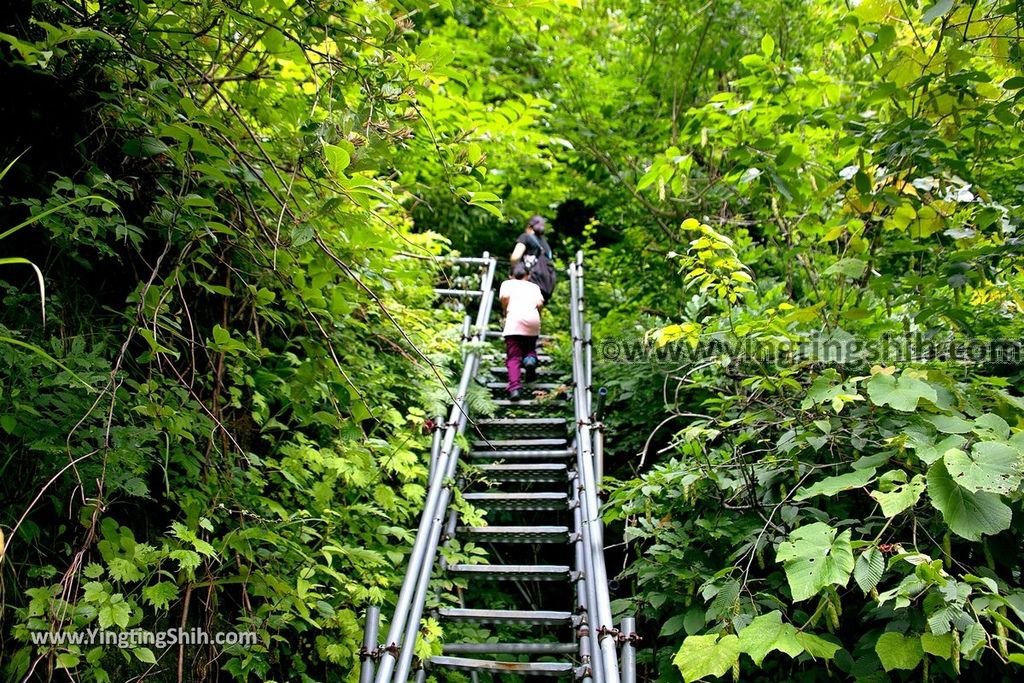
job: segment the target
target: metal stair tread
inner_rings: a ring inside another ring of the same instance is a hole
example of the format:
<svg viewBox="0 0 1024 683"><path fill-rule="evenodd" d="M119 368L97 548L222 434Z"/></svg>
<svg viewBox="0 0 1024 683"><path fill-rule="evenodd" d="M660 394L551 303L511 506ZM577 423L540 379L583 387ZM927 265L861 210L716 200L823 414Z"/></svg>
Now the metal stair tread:
<svg viewBox="0 0 1024 683"><path fill-rule="evenodd" d="M552 543L567 542L569 535L569 528L565 526L495 526L473 527L461 526L456 529L457 535L479 542L532 543Z"/></svg>
<svg viewBox="0 0 1024 683"><path fill-rule="evenodd" d="M566 642L555 643L549 642L456 642L442 644L442 653L446 655L479 654L540 654L544 655L563 654L578 654L580 646L576 643Z"/></svg>
<svg viewBox="0 0 1024 683"><path fill-rule="evenodd" d="M570 567L563 565L518 565L460 564L448 565L447 571L453 574L467 576L476 576L501 580L522 580L551 581L569 578Z"/></svg>
<svg viewBox="0 0 1024 683"><path fill-rule="evenodd" d="M564 438L551 437L549 438L531 438L497 439L477 440L472 442L473 451L490 450L515 450L520 448L528 450L543 446L566 447L569 441Z"/></svg>
<svg viewBox="0 0 1024 683"><path fill-rule="evenodd" d="M568 420L565 418L549 417L514 417L510 418L487 418L475 420L474 425L482 428L487 427L501 428L514 427L568 427Z"/></svg>
<svg viewBox="0 0 1024 683"><path fill-rule="evenodd" d="M568 505L568 494L555 492L486 492L484 493L465 493L461 496L468 502L481 507L496 509L529 510L562 510Z"/></svg>
<svg viewBox="0 0 1024 683"><path fill-rule="evenodd" d="M439 616L446 619L461 621L472 621L480 623L499 624L544 625L568 625L572 623L572 613L563 611L541 610L496 610L469 608L442 608L438 610Z"/></svg>
<svg viewBox="0 0 1024 683"><path fill-rule="evenodd" d="M551 391L563 387L568 386L568 383L559 383L555 382L549 383L538 383L526 383L526 388L534 390L540 390ZM489 382L485 384L488 389L503 390L507 387L507 383L503 382Z"/></svg>
<svg viewBox="0 0 1024 683"><path fill-rule="evenodd" d="M470 458L477 459L495 459L544 460L556 460L562 458L567 458L575 453L570 449L539 449L537 450L493 450L471 451L469 454Z"/></svg>
<svg viewBox="0 0 1024 683"><path fill-rule="evenodd" d="M492 399L492 402L499 407L561 407L559 402L548 400L543 401L532 399L522 399L518 400L504 399Z"/></svg>
<svg viewBox="0 0 1024 683"><path fill-rule="evenodd" d="M503 472L520 473L567 473L568 467L563 463L503 463L501 464L488 464L475 466L477 470L487 473L499 473Z"/></svg>
<svg viewBox="0 0 1024 683"><path fill-rule="evenodd" d="M476 470L486 478L506 482L557 482L567 480L568 474L568 466L563 463L500 463L475 465Z"/></svg>
<svg viewBox="0 0 1024 683"><path fill-rule="evenodd" d="M568 662L513 662L441 655L432 657L430 661L431 666L484 672L530 674L540 676L544 675L553 676L568 676L574 673L573 664Z"/></svg>

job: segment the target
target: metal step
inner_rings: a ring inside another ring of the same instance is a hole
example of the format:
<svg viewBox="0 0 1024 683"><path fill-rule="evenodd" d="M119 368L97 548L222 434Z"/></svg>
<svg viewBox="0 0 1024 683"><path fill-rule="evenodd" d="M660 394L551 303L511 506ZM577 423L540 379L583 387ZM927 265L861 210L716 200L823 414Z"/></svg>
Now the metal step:
<svg viewBox="0 0 1024 683"><path fill-rule="evenodd" d="M528 460L556 461L570 457L575 453L570 449L560 449L554 450L544 449L542 450L497 450L471 451L469 457L473 459L493 459Z"/></svg>
<svg viewBox="0 0 1024 683"><path fill-rule="evenodd" d="M457 527L457 534L460 538L478 543L567 543L569 535L569 528L564 526L488 526L486 527Z"/></svg>
<svg viewBox="0 0 1024 683"><path fill-rule="evenodd" d="M483 464L475 466L476 471L482 474L488 480L500 482L545 482L552 483L568 481L568 469L565 463L502 463L500 464Z"/></svg>
<svg viewBox="0 0 1024 683"><path fill-rule="evenodd" d="M463 493L462 497L472 504L486 509L497 510L527 510L558 511L567 509L568 503L568 497L566 493L550 492L502 492L494 493L488 492L486 493Z"/></svg>
<svg viewBox="0 0 1024 683"><path fill-rule="evenodd" d="M524 388L531 390L553 391L562 387L568 387L569 385L562 383L532 383L526 382L524 377ZM485 385L490 389L497 390L504 390L508 387L506 382L489 382Z"/></svg>
<svg viewBox="0 0 1024 683"><path fill-rule="evenodd" d="M463 608L443 608L438 611L440 617L448 620L492 624L510 624L530 626L537 625L559 626L572 624L572 616L571 612L553 611L506 610L471 609Z"/></svg>
<svg viewBox="0 0 1024 683"><path fill-rule="evenodd" d="M509 399L492 399L492 402L499 407L517 408L536 407L542 407L563 408L568 405L566 401L546 400L542 401L538 400L528 399L513 400Z"/></svg>
<svg viewBox="0 0 1024 683"><path fill-rule="evenodd" d="M568 440L564 438L519 438L515 439L497 439L479 440L472 442L473 451L494 450L534 450L544 447L559 447L566 448Z"/></svg>
<svg viewBox="0 0 1024 683"><path fill-rule="evenodd" d="M512 418L491 418L476 420L475 425L481 428L512 429L530 430L549 429L567 429L569 421L565 418L545 417L516 417Z"/></svg>
<svg viewBox="0 0 1024 683"><path fill-rule="evenodd" d="M451 669L481 672L520 674L530 674L536 676L569 677L574 675L574 669L572 664L567 662L513 662L477 659L443 655L430 658L430 664L432 668L441 667Z"/></svg>
<svg viewBox="0 0 1024 683"><path fill-rule="evenodd" d="M504 581L517 581L521 580L538 581L553 581L569 579L569 566L557 565L501 565L471 564L454 564L448 566L447 571L451 574L468 578L474 577Z"/></svg>
<svg viewBox="0 0 1024 683"><path fill-rule="evenodd" d="M574 643L531 642L519 643L495 642L472 643L461 642L457 643L443 643L442 650L444 655L487 654L531 654L544 655L567 654L576 655L579 651L579 645Z"/></svg>

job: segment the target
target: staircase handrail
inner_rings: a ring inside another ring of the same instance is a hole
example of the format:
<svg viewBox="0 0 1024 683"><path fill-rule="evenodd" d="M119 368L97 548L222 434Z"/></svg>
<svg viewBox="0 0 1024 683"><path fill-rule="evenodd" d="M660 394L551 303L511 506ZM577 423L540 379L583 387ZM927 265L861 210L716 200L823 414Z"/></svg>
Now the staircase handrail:
<svg viewBox="0 0 1024 683"><path fill-rule="evenodd" d="M584 279L583 254L581 250L569 267L570 285L570 319L575 408L577 472L579 477L580 501L585 552L589 574L586 578L592 603L586 606L591 632L596 634L598 648L592 654L592 670L594 683L621 683L617 648L619 631L613 626L604 553L603 532L598 494L597 460L595 456L593 431L591 357L588 351L590 328L584 321Z"/></svg>
<svg viewBox="0 0 1024 683"><path fill-rule="evenodd" d="M462 375L442 437L432 440L431 469L426 500L395 609L383 647L376 653L364 654L360 683L380 683L403 682L407 680L425 601L425 597L451 495L451 483L456 471L461 450L456 441L464 432L469 418L468 391L480 367L482 343L470 344L465 355ZM496 262L486 251L481 258L453 258L446 261L483 266L480 290L482 294L472 341L485 342L494 296L493 288ZM374 654L380 658L375 671L373 665Z"/></svg>

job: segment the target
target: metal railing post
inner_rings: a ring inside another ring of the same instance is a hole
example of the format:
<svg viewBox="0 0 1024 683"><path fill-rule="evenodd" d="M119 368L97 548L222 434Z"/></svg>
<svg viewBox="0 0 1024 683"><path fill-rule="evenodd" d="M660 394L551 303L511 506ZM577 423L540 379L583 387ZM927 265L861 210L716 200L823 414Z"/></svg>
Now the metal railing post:
<svg viewBox="0 0 1024 683"><path fill-rule="evenodd" d="M594 615L597 587L590 578L593 572L592 558L588 550L589 532L583 523L582 506L580 498L581 485L577 474L571 478L574 525L579 531L579 538L574 546L578 571L582 574L579 584L578 594L582 601L584 622L580 629L586 628L586 638L589 642L586 655L590 660L588 664L595 679L599 681L604 680L600 674L603 664L600 658L594 658L593 653L599 652L598 634L594 626ZM581 649L581 658L585 655Z"/></svg>
<svg viewBox="0 0 1024 683"><path fill-rule="evenodd" d="M636 638L635 627L635 618L631 617L622 618L621 627L621 634L623 638L622 653L622 676L621 683L636 683L636 661L635 642Z"/></svg>
<svg viewBox="0 0 1024 683"><path fill-rule="evenodd" d="M602 661L602 678L595 672L595 680L599 683L620 683L616 636L611 616L607 574L603 551L603 533L597 489L591 423L591 415L587 392L580 387L585 387L586 371L583 349L583 298L581 273L582 255L580 251L575 263L570 266L571 295L570 318L573 343L573 375L577 389L575 396L577 435L577 468L582 484L581 497L584 530L587 535L585 544L591 559L592 574L587 578L595 584L596 604L592 613L591 628L597 629L600 652L594 654L595 661L599 656Z"/></svg>
<svg viewBox="0 0 1024 683"><path fill-rule="evenodd" d="M580 641L580 652L581 666L583 669L580 673L581 683L593 683L594 679L592 664L594 660L592 653L591 640L588 638L582 638Z"/></svg>
<svg viewBox="0 0 1024 683"><path fill-rule="evenodd" d="M450 495L450 489L445 485L457 467L459 450L455 443L457 436L461 434L468 420L467 401L469 386L478 371L480 360L480 349L475 349L468 354L435 467L437 476L431 480L424 508L403 583L400 590L393 620L390 624L383 654L373 680L377 683L390 683L403 649L413 650L423 606L423 598L433 565L439 537L439 524L435 529L435 517L443 517ZM485 251L486 267L482 276L481 289L484 293L477 318L477 340L484 341L493 301L493 281L496 263ZM410 623L413 610L419 615ZM427 581L420 580L423 573L427 573ZM408 669L399 680L404 682ZM411 633L413 638L405 639Z"/></svg>
<svg viewBox="0 0 1024 683"><path fill-rule="evenodd" d="M374 672L374 659L376 655L380 613L380 607L372 605L367 608L363 645L360 654L361 664L359 683L372 683Z"/></svg>
<svg viewBox="0 0 1024 683"><path fill-rule="evenodd" d="M433 562L426 566L425 564L416 580L416 589L410 612L402 647L395 670L394 679L400 682L407 680L414 653L414 646L418 633L425 603L424 599L432 576ZM433 557L436 553L442 533L438 519L435 515L434 523L431 528L431 537L427 552L427 557ZM451 490L446 487L442 495L438 510L445 509L450 500Z"/></svg>
<svg viewBox="0 0 1024 683"><path fill-rule="evenodd" d="M604 425L601 420L603 413L605 399L608 391L606 387L601 387L598 391L596 405L593 416L594 452L597 483L599 487L603 481L604 463Z"/></svg>
<svg viewBox="0 0 1024 683"><path fill-rule="evenodd" d="M592 399L593 388L592 361L592 328L590 323L584 323L583 328L583 347L585 366L586 388L586 405L588 417L592 415L593 404ZM581 312L581 321L582 319L582 310Z"/></svg>

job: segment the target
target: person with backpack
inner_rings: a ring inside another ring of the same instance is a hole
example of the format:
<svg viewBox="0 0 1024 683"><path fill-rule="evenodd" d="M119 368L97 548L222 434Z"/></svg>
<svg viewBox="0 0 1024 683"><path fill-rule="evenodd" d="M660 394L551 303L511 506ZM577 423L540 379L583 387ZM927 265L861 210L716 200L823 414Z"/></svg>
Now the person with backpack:
<svg viewBox="0 0 1024 683"><path fill-rule="evenodd" d="M533 215L527 223L526 230L519 237L510 258L514 267L518 262L524 265L529 276L529 280L539 287L546 303L550 299L555 285L556 278L551 249L544 237L546 229L546 221L541 215Z"/></svg>
<svg viewBox="0 0 1024 683"><path fill-rule="evenodd" d="M520 261L513 266L510 279L502 283L499 292L499 297L505 316L505 322L502 335L506 344L506 366L508 373L508 386L509 398L514 401L520 398L522 387L522 375L525 368L526 382L534 381L537 362L536 344L540 333L540 310L544 304L544 298L538 285L529 281L526 266Z"/></svg>

